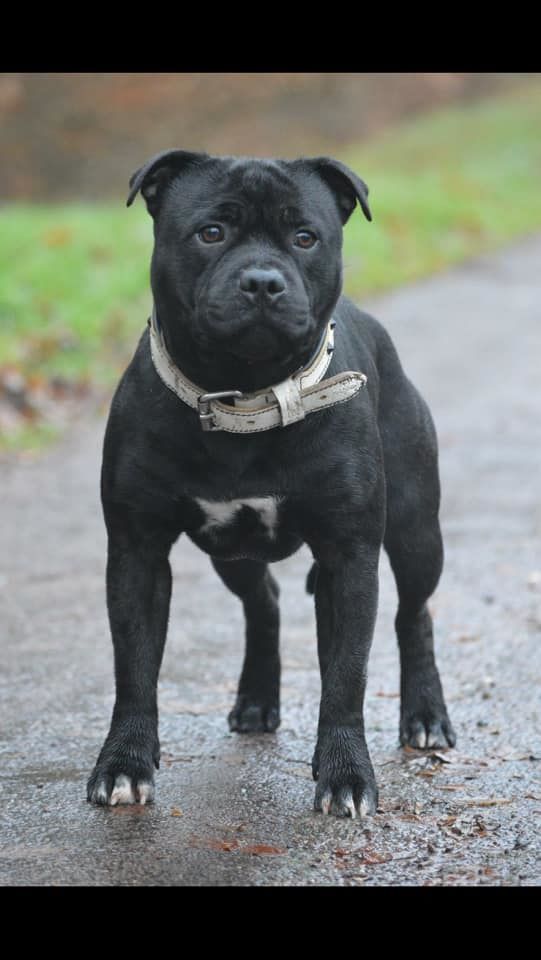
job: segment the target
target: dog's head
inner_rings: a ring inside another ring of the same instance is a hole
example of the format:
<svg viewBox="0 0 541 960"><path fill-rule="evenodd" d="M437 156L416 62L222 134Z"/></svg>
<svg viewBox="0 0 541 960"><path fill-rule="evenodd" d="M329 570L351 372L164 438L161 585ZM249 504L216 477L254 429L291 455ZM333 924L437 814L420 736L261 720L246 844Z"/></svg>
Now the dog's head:
<svg viewBox="0 0 541 960"><path fill-rule="evenodd" d="M342 290L342 227L359 201L366 218L371 220L366 183L341 163L329 158L303 158L291 161L213 156L174 149L153 157L130 178L129 206L140 190L154 221L155 245L152 259L151 278L154 301L169 351L180 368L208 389L257 389L282 379L307 362L317 346Z"/></svg>

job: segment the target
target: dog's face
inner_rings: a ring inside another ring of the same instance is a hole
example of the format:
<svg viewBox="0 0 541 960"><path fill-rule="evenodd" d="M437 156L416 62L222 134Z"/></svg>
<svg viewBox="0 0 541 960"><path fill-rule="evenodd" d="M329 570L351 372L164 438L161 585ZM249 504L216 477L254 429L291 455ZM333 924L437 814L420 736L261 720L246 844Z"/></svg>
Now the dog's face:
<svg viewBox="0 0 541 960"><path fill-rule="evenodd" d="M177 363L206 387L252 389L275 382L301 367L314 351L340 295L342 279L342 227L359 200L368 220L367 188L363 181L337 161L321 158L290 161L218 157L172 150L153 158L131 177L129 205L140 189L155 223L155 240L151 276L155 304L169 350Z"/></svg>

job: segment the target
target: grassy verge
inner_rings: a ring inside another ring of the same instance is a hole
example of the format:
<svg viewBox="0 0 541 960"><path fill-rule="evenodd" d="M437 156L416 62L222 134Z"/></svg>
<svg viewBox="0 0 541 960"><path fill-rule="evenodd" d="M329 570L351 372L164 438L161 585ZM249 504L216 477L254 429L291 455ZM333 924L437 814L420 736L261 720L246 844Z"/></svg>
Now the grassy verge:
<svg viewBox="0 0 541 960"><path fill-rule="evenodd" d="M57 426L46 423L30 423L13 430L0 432L0 453L4 454L23 453L38 454L48 449L50 445L61 437L62 432Z"/></svg>
<svg viewBox="0 0 541 960"><path fill-rule="evenodd" d="M353 216L345 231L346 288L356 298L403 284L443 269L482 252L490 251L527 233L541 229L541 193L538 186L541 175L541 84L538 79L507 97L436 112L396 129L368 144L345 151L341 158L357 170L369 184L373 223L367 225L360 216Z"/></svg>
<svg viewBox="0 0 541 960"><path fill-rule="evenodd" d="M151 223L142 207L128 212L120 201L117 205L9 206L0 211L0 365L15 366L31 376L58 377L65 379L88 379L99 384L108 384L117 376L119 363L124 363L127 343L134 340L144 325L150 301L148 289L148 266L152 242Z"/></svg>
<svg viewBox="0 0 541 960"><path fill-rule="evenodd" d="M345 289L356 299L417 279L541 228L541 82L533 81L506 97L439 111L408 122L371 142L342 151L339 156L361 174L369 184L374 223L368 224L357 212L345 230ZM8 205L0 209L0 369L15 368L29 378L58 378L112 385L143 328L150 306L148 267L152 245L152 225L141 201L128 211L120 198L117 204L42 206Z"/></svg>

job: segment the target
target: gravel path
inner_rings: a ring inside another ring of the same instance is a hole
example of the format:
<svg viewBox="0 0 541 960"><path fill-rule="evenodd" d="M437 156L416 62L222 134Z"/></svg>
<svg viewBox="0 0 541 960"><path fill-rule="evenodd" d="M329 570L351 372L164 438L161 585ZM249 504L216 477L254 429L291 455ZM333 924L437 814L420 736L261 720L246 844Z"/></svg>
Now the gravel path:
<svg viewBox="0 0 541 960"><path fill-rule="evenodd" d="M382 558L380 611L371 657L366 709L367 736L380 787L380 812L369 820L340 821L315 814L309 764L314 743L319 688L312 602L303 589L310 558L305 550L274 568L282 588L283 720L277 735L244 737L228 733L225 717L233 699L242 657L242 624L239 603L223 589L207 558L185 539L178 542L171 556L175 582L169 633L160 684L162 766L157 776L157 802L151 807L100 809L85 803L85 782L108 728L113 699L112 658L104 600L105 536L97 494L103 422L86 423L40 460L0 463L2 552L0 563L1 736L0 883L9 885L532 885L540 883L541 745L541 548L541 237L533 237L507 250L366 304L390 330L407 371L431 405L440 436L446 566L433 601L438 657L449 709L458 737L457 750L434 755L398 750L398 665L393 628L395 590L386 558Z"/></svg>

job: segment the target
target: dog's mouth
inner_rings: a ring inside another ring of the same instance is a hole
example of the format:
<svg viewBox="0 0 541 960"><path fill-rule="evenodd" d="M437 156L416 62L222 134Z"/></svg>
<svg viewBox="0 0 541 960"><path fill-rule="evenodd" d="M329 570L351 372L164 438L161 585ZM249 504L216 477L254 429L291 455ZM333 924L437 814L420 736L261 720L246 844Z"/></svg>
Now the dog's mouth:
<svg viewBox="0 0 541 960"><path fill-rule="evenodd" d="M307 325L300 336L294 330L255 323L228 337L224 324L217 337L214 331L204 327L197 330L194 338L198 346L201 362L206 365L213 363L219 365L221 377L229 383L242 384L244 390L253 390L258 385L276 383L295 373L303 367L314 352L314 330Z"/></svg>
<svg viewBox="0 0 541 960"><path fill-rule="evenodd" d="M284 367L291 363L303 350L305 346L304 342L292 342L292 339L276 330L254 326L244 332L239 336L225 341L222 346L222 351L239 364L245 364L250 367L256 366L278 368Z"/></svg>

